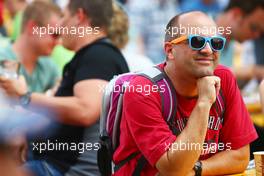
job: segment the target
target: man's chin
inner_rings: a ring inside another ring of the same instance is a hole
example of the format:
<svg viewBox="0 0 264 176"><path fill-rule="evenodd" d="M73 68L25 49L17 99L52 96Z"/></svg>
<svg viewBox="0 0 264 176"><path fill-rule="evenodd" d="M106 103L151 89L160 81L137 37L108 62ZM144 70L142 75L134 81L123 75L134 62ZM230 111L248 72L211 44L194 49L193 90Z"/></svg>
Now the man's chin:
<svg viewBox="0 0 264 176"><path fill-rule="evenodd" d="M198 72L197 72L196 76L197 78L201 78L207 76L213 76L214 74L214 70L212 69L213 70L209 69L211 70L201 70Z"/></svg>

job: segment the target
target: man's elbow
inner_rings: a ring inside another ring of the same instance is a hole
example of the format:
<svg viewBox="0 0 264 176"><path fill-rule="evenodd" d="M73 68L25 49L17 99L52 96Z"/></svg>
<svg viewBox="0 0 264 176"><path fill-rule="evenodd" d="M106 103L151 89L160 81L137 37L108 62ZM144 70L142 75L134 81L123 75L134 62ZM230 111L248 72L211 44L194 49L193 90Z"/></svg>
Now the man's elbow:
<svg viewBox="0 0 264 176"><path fill-rule="evenodd" d="M246 169L248 165L249 161L249 154L241 154L243 155L239 158L241 159L239 160L241 164L240 165L240 172L244 172Z"/></svg>
<svg viewBox="0 0 264 176"><path fill-rule="evenodd" d="M95 122L99 119L100 113L92 112L88 112L92 110L87 110L87 109L85 110L81 110L83 111L78 114L80 114L78 120L79 125L82 126L86 126L84 127L90 126L95 123L97 123Z"/></svg>
<svg viewBox="0 0 264 176"><path fill-rule="evenodd" d="M235 154L236 159L239 164L238 166L238 170L241 172L244 172L246 169L248 165L250 156L249 145L245 146L241 148L236 151L236 156Z"/></svg>
<svg viewBox="0 0 264 176"><path fill-rule="evenodd" d="M96 123L96 122L99 118L100 115L99 110L97 113L95 109L91 109L83 108L84 109L79 112L78 122L77 122L80 126L84 126L86 127L91 125L95 123Z"/></svg>

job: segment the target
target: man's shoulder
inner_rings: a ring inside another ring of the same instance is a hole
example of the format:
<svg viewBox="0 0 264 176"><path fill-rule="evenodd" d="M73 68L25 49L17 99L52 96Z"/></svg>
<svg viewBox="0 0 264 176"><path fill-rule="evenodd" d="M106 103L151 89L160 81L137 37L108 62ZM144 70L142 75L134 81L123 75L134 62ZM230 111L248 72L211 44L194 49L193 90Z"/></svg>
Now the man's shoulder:
<svg viewBox="0 0 264 176"><path fill-rule="evenodd" d="M155 78L153 79L150 77L159 77L163 78L167 77L163 74L158 73L155 73L156 67L154 70L154 66L150 66L152 67L148 67L143 70L132 73L134 75L130 81L130 85L142 85L142 86L146 85L150 85L152 86L156 84L158 80L155 81ZM164 65L165 64L160 64L158 65L155 66L158 67L161 69L163 69ZM154 76L153 75L153 71L156 75Z"/></svg>
<svg viewBox="0 0 264 176"><path fill-rule="evenodd" d="M234 77L233 72L230 70L231 69L225 66L220 64L220 65L217 66L214 72L215 75L220 77L220 78L224 77L228 77L232 78Z"/></svg>
<svg viewBox="0 0 264 176"><path fill-rule="evenodd" d="M94 42L91 44L84 47L78 51L74 57L73 62L82 63L86 63L90 65L96 65L94 66L101 65L108 65L108 68L123 70L124 73L129 71L126 60L125 59L123 55L119 49L109 42L105 40L101 40Z"/></svg>
<svg viewBox="0 0 264 176"><path fill-rule="evenodd" d="M153 85L152 81L148 78L139 74L135 73L134 72L135 76L130 80L130 85Z"/></svg>
<svg viewBox="0 0 264 176"><path fill-rule="evenodd" d="M102 58L106 57L110 59L118 57L122 57L123 59L123 56L120 50L110 42L106 39L102 39L95 42L94 42L80 50L79 54L80 53L83 53L85 55L90 55L94 57L101 58ZM115 57L112 57L113 56Z"/></svg>
<svg viewBox="0 0 264 176"><path fill-rule="evenodd" d="M130 102L139 102L137 101L144 102L151 102L157 104L155 103L160 102L160 94L158 85L156 85L149 79L143 76L139 75L135 75L134 77L127 81L128 83L126 86L124 97L125 96L126 105L127 104Z"/></svg>

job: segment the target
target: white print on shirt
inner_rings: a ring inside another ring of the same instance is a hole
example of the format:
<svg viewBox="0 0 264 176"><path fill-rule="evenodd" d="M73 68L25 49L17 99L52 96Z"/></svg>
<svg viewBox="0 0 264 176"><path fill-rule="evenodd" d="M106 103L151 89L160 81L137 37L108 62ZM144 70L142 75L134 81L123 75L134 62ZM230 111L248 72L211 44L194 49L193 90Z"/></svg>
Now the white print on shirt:
<svg viewBox="0 0 264 176"><path fill-rule="evenodd" d="M220 126L221 123L222 125L222 121L221 117L209 116L208 121L208 129L215 130L213 131L218 131ZM186 124L187 124L188 118L184 117L185 118L180 118L176 119L177 128L181 131L185 128Z"/></svg>

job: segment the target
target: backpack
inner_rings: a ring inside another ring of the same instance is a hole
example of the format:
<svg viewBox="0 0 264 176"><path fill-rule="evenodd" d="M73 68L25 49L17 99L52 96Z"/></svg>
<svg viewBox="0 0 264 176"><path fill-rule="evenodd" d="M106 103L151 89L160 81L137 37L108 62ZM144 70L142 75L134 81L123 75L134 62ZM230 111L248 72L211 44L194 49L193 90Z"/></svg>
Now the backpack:
<svg viewBox="0 0 264 176"><path fill-rule="evenodd" d="M118 164L116 165L114 164L112 159L113 155L119 144L120 128L120 124L122 113L123 98L126 88L129 84L130 80L138 76L142 76L150 80L153 84L158 86L159 88L164 87L163 91L159 91L161 97L162 113L164 118L173 134L177 136L181 133L176 127L175 121L175 117L177 108L177 103L176 94L173 86L171 82L163 70L157 66L156 66L137 73L128 73L122 74L113 78L106 87L104 91L101 111L100 120L100 138L99 140L100 146L97 157L98 166L102 176L108 176L114 173L118 170L124 165L140 153L134 153L129 156ZM224 112L224 100L221 92L217 97L216 102L214 104L217 111L223 118ZM147 161L143 155L139 159L132 176L139 176L145 165Z"/></svg>

